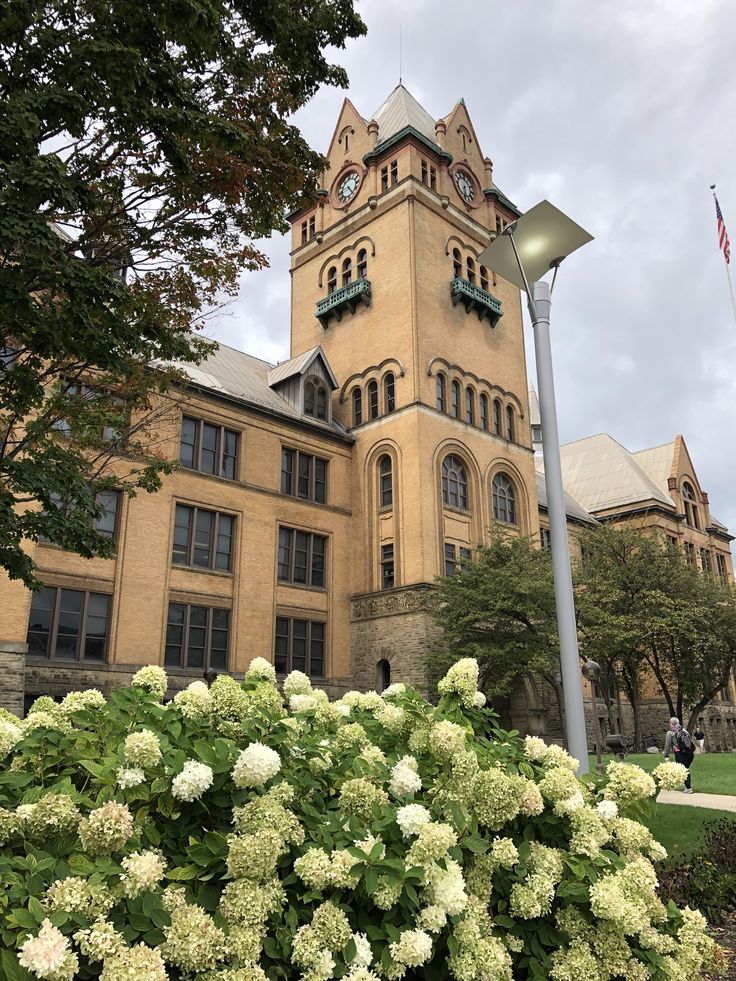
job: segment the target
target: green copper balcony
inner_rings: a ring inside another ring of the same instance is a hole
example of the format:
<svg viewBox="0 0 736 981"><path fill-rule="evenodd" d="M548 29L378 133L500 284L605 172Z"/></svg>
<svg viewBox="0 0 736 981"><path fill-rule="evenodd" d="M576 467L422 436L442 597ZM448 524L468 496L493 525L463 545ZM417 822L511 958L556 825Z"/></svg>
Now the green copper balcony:
<svg viewBox="0 0 736 981"><path fill-rule="evenodd" d="M462 302L467 312L476 311L479 320L488 319L493 328L502 315L502 303L487 291L463 278L458 277L451 280L451 296L453 305Z"/></svg>
<svg viewBox="0 0 736 981"><path fill-rule="evenodd" d="M369 307L371 300L371 284L369 280L362 278L334 291L317 303L316 316L323 328L327 327L330 318L334 316L338 322L342 319L342 314L346 309L353 313L360 302Z"/></svg>

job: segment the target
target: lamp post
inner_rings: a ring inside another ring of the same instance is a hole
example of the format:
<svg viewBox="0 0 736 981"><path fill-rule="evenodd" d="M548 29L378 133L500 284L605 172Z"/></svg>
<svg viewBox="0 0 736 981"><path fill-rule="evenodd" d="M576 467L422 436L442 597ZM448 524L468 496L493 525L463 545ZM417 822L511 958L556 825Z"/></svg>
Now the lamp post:
<svg viewBox="0 0 736 981"><path fill-rule="evenodd" d="M603 729L598 711L597 694L596 687L600 680L601 676L601 666L595 661L588 658L582 668L582 675L590 682L592 703L592 710L594 722L594 730L596 734L596 770L600 775L603 771L603 766L601 756L601 749L603 738Z"/></svg>
<svg viewBox="0 0 736 981"><path fill-rule="evenodd" d="M480 262L527 294L527 302L533 329L543 443L543 453L547 494L563 689L569 752L580 761L580 774L588 773L587 745L570 563L555 400L549 327L550 323L551 286L540 278L551 269L555 270L553 282L562 259L593 239L591 235L547 201L542 201L510 225L479 255Z"/></svg>

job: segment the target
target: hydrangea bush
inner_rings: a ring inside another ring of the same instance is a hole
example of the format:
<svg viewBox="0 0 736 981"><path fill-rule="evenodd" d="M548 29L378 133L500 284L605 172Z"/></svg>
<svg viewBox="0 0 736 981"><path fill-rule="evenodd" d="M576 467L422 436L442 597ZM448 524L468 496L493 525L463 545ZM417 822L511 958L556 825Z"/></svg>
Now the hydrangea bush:
<svg viewBox="0 0 736 981"><path fill-rule="evenodd" d="M271 664L256 658L242 684L222 675L209 688L197 681L165 705L166 677L160 668L146 667L106 702L98 692L75 692L59 704L40 698L25 721L0 718L0 745L5 765L0 780L0 873L5 889L0 901L0 975L7 979L134 981L274 981L278 979L369 981L409 979L479 981L532 978L573 979L694 979L716 968L719 956L700 913L659 901L654 864L665 852L636 818L656 789L655 780L636 767L613 762L603 780L578 781L575 762L559 747L498 730L477 689L477 664L461 660L443 678L436 707L405 685L392 685L384 694L352 692L332 703L298 671L287 677L280 694ZM663 787L681 785L684 768L664 763L654 774Z"/></svg>

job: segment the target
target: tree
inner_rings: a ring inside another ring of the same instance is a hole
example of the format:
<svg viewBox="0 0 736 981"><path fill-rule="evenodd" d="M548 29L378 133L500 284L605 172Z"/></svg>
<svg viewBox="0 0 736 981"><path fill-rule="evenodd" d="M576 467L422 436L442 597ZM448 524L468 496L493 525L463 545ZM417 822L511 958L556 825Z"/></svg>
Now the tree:
<svg viewBox="0 0 736 981"><path fill-rule="evenodd" d="M161 366L200 360L207 345L193 333L210 305L237 288L239 272L266 264L252 240L286 228L284 211L312 192L325 160L310 149L289 118L323 84L345 85L345 72L327 61L322 50L365 32L351 0L192 0L144 3L133 0L23 0L0 7L0 320L4 337L0 334L0 567L30 585L37 585L22 539L42 536L87 555L105 554L110 544L94 532L98 492L112 485L155 490L168 466L163 459L144 459L148 415L177 374ZM59 502L74 505L72 525L59 519Z"/></svg>
<svg viewBox="0 0 736 981"><path fill-rule="evenodd" d="M577 607L581 647L585 654L612 665L634 711L636 744L641 743L640 702L645 679L655 677L672 715L682 718L687 714L686 725L692 727L701 711L729 681L736 657L736 595L734 587L717 582L688 565L679 551L656 537L633 530L604 526L588 534L584 544L584 560L576 574Z"/></svg>
<svg viewBox="0 0 736 981"><path fill-rule="evenodd" d="M433 658L440 668L461 658L472 657L478 660L480 672L480 688L490 696L501 696L509 692L518 680L531 673L539 673L555 690L561 717L563 713L562 687L558 677L559 655L552 568L549 550L536 548L530 539L498 535L487 545L479 546L476 560L464 564L455 575L440 580L435 612L436 621L444 630L444 645Z"/></svg>

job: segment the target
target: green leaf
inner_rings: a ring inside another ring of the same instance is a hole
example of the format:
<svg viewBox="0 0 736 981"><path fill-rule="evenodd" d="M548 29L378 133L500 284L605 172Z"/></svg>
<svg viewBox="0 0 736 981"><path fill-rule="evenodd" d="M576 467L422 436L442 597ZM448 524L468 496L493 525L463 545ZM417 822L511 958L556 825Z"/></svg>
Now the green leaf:
<svg viewBox="0 0 736 981"><path fill-rule="evenodd" d="M28 906L29 911L35 920L36 924L40 925L47 915L46 911L40 901L32 895L29 899Z"/></svg>

